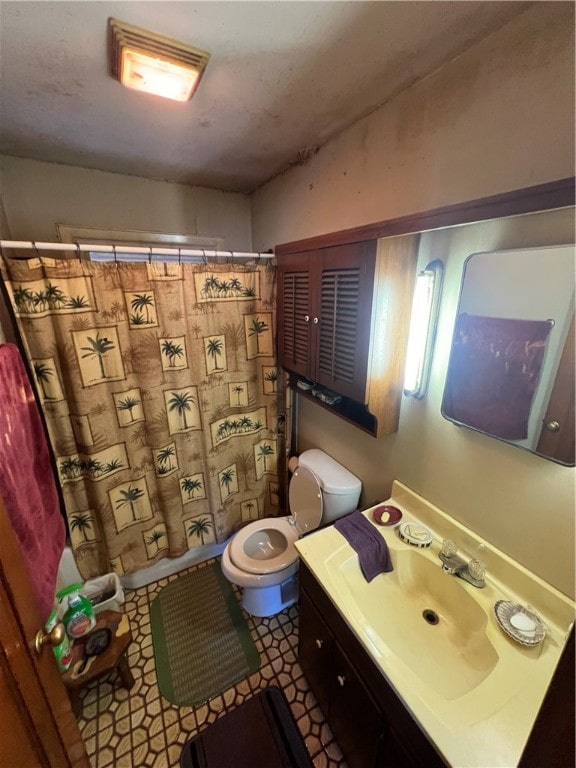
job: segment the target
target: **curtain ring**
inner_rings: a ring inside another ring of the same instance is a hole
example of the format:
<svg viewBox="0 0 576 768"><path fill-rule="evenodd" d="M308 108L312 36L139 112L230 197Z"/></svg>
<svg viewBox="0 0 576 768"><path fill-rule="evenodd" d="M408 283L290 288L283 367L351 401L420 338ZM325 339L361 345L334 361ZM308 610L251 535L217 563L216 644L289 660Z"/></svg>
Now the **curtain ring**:
<svg viewBox="0 0 576 768"><path fill-rule="evenodd" d="M179 246L178 251L178 264L181 265L181 249Z"/></svg>
<svg viewBox="0 0 576 768"><path fill-rule="evenodd" d="M152 260L152 247L149 247L149 251L148 262L151 266Z"/></svg>
<svg viewBox="0 0 576 768"><path fill-rule="evenodd" d="M32 245L36 254L37 258L41 258L40 255L40 254L35 241L32 241Z"/></svg>
<svg viewBox="0 0 576 768"><path fill-rule="evenodd" d="M116 248L115 244L112 245L114 257L114 263L116 264L118 263L117 256Z"/></svg>
<svg viewBox="0 0 576 768"><path fill-rule="evenodd" d="M205 249L201 249L202 251L203 264L208 265L208 258L207 258Z"/></svg>
<svg viewBox="0 0 576 768"><path fill-rule="evenodd" d="M81 253L80 246L77 242L76 244L76 251L77 259L80 260L81 260Z"/></svg>

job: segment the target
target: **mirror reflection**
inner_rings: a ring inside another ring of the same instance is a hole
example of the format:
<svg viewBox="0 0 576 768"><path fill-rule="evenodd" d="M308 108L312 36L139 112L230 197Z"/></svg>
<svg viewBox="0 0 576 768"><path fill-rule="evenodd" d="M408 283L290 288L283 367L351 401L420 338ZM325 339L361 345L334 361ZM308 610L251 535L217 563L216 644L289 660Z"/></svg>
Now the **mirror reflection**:
<svg viewBox="0 0 576 768"><path fill-rule="evenodd" d="M575 464L574 378L574 245L472 254L466 261L442 405L442 416L457 424L471 428L557 462L571 466Z"/></svg>

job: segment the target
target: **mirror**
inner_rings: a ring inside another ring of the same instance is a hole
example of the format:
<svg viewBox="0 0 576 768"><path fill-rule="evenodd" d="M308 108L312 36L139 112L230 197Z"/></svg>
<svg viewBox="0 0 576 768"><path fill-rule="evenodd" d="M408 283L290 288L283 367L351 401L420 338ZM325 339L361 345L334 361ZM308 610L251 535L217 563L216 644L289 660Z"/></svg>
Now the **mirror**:
<svg viewBox="0 0 576 768"><path fill-rule="evenodd" d="M466 260L442 404L442 414L445 418L562 464L575 466L574 388L575 384L574 353L574 245L471 254Z"/></svg>

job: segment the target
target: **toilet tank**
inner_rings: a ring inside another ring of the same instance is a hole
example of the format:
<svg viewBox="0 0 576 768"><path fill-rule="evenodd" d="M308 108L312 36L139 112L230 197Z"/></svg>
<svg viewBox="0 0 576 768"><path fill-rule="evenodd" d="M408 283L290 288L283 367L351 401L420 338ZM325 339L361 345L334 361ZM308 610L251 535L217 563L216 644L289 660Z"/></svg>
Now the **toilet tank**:
<svg viewBox="0 0 576 768"><path fill-rule="evenodd" d="M313 472L320 482L322 488L323 508L322 524L330 523L338 518L351 512L357 508L361 490L361 481L348 470L320 449L309 449L300 454L298 461L298 465L306 468Z"/></svg>

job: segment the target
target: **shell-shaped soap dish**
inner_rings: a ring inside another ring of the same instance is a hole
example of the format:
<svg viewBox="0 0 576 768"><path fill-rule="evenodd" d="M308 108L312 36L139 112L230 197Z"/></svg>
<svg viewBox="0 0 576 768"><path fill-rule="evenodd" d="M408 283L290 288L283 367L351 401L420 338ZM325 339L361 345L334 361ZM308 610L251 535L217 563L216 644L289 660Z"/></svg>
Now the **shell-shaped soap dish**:
<svg viewBox="0 0 576 768"><path fill-rule="evenodd" d="M532 609L510 601L501 600L496 602L494 608L497 621L503 631L516 641L524 645L533 646L540 644L543 640L546 634L546 627L540 618Z"/></svg>
<svg viewBox="0 0 576 768"><path fill-rule="evenodd" d="M416 547L422 548L426 548L430 546L433 540L430 530L418 523L412 522L405 522L400 524L398 531L398 535L404 542Z"/></svg>

